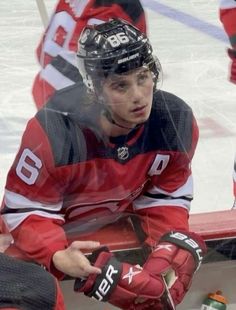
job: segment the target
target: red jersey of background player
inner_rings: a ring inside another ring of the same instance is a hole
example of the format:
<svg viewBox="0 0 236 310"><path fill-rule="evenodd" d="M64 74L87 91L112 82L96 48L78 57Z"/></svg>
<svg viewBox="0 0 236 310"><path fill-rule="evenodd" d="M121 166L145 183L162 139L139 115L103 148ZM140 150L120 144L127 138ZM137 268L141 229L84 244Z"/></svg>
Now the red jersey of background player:
<svg viewBox="0 0 236 310"><path fill-rule="evenodd" d="M236 47L236 1L234 0L221 0L220 3L220 8L219 12L220 16L220 19L223 24L225 30L228 35L232 47Z"/></svg>
<svg viewBox="0 0 236 310"><path fill-rule="evenodd" d="M236 1L234 0L221 0L220 5L220 19L229 38L230 44L231 42L232 49L228 48L228 53L232 61L230 71L230 81L234 83L236 83ZM234 207L235 209L236 205L236 155L235 157L233 175L233 189L235 198Z"/></svg>
<svg viewBox="0 0 236 310"><path fill-rule="evenodd" d="M74 85L58 92L29 122L23 136L20 149L8 174L2 215L18 246L32 259L50 268L51 254L58 250L64 249L67 245L67 240L63 229L73 229L73 222L79 232L91 231L114 221L125 213L134 213L140 216L148 207L160 215L160 223L152 226L152 218L143 216L143 229L150 238L150 244L172 227L187 231L186 217L192 198L192 178L190 164L198 138L198 129L190 107L179 98L163 91L154 92L152 111L148 120L130 132L129 136L104 137L99 128L95 126L97 117L96 108L100 110L100 104L85 105L88 96L83 86Z"/></svg>
<svg viewBox="0 0 236 310"><path fill-rule="evenodd" d="M146 33L146 25L144 11L142 6L139 0L91 0L81 1L71 0L67 1L63 0L59 0L45 32L37 49L37 56L41 69L34 80L32 92L35 103L38 109L44 104L55 91L78 82L81 78L76 65L75 53L79 36L84 27L88 24L98 24L102 22L107 21L111 18L121 18L133 24L143 32Z"/></svg>

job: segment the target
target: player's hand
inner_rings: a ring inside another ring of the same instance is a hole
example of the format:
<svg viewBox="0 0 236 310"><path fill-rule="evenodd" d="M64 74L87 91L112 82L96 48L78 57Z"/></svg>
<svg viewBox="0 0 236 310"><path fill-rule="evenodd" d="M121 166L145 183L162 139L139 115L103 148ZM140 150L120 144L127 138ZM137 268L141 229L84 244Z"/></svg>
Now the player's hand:
<svg viewBox="0 0 236 310"><path fill-rule="evenodd" d="M101 273L101 269L97 267L92 266L90 262L82 252L81 249L93 250L101 245L99 242L89 241L73 241L69 247L64 250L57 251L53 256L52 260L54 265L56 269L69 276L77 278L82 278L87 277L91 274L97 274Z"/></svg>
<svg viewBox="0 0 236 310"><path fill-rule="evenodd" d="M228 48L228 54L230 58L232 61L230 67L230 76L229 78L232 83L236 83L236 49Z"/></svg>
<svg viewBox="0 0 236 310"><path fill-rule="evenodd" d="M163 309L160 299L163 295L165 291L164 283L161 276L153 276L138 265L135 266L127 263L123 263L117 260L111 252L107 248L103 247L93 253L92 257L90 257L91 263L102 270L101 275L91 274L86 280L78 279L75 281L74 290L78 292L84 292L87 296L95 298L100 301L108 302L122 309L133 310L145 310L143 309L163 310Z"/></svg>
<svg viewBox="0 0 236 310"><path fill-rule="evenodd" d="M158 245L150 255L143 267L146 270L155 275L163 275L166 277L171 296L175 305L179 304L183 299L191 284L194 273L200 267L203 257L206 252L206 247L204 242L201 237L194 233L190 232L169 232L162 237Z"/></svg>

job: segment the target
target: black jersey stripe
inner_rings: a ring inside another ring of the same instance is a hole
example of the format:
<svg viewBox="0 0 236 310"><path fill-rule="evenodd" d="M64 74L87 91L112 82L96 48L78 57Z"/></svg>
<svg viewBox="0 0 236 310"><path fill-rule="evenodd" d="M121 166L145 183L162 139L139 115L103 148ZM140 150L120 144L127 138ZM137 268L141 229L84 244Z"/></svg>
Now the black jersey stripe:
<svg viewBox="0 0 236 310"><path fill-rule="evenodd" d="M82 78L77 67L76 67L70 63L65 59L62 57L58 55L59 56L54 57L50 64L58 71L67 78L74 82L74 83L81 82L82 80Z"/></svg>
<svg viewBox="0 0 236 310"><path fill-rule="evenodd" d="M169 195L163 194L154 194L146 192L144 195L145 196L150 197L148 198L158 199L173 200L182 199L190 202L191 201L194 199L192 197L182 196L174 197Z"/></svg>
<svg viewBox="0 0 236 310"><path fill-rule="evenodd" d="M1 210L1 215L12 214L29 213L34 213L36 211L40 211L45 213L54 214L58 215L58 210L55 210L55 211L44 208L20 208L18 209L14 208L10 208L6 205L4 205L4 206Z"/></svg>

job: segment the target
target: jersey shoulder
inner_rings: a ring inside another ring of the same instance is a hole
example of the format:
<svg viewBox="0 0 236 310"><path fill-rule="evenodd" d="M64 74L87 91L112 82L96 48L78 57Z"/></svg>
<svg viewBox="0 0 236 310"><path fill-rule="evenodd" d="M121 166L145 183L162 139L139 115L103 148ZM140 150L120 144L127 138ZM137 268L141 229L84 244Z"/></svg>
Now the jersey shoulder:
<svg viewBox="0 0 236 310"><path fill-rule="evenodd" d="M138 0L131 0L127 1L121 0L96 0L94 1L94 5L95 9L97 6L98 8L112 6L112 5L116 5L120 6L125 14L127 14L134 24L137 22L141 15L142 16L144 14L144 10L140 1Z"/></svg>
<svg viewBox="0 0 236 310"><path fill-rule="evenodd" d="M176 95L167 91L159 90L154 93L153 100L153 105L155 109L159 109L166 113L169 111L173 113L174 111L178 114L184 111L192 114L192 110L190 106L182 99Z"/></svg>
<svg viewBox="0 0 236 310"><path fill-rule="evenodd" d="M171 93L164 91L159 91L154 94L153 101L153 105L151 114L150 119L150 127L154 137L156 136L158 141L159 147L164 149L168 149L174 151L188 151L192 146L194 116L191 108L186 102L177 96Z"/></svg>
<svg viewBox="0 0 236 310"><path fill-rule="evenodd" d="M68 87L57 92L41 110L39 110L35 117L40 124L47 137L51 147L54 158L55 164L57 166L72 164L83 160L86 148L84 135L78 120L82 120L84 115L82 107L84 105L83 101L86 100L86 95L83 88L80 84L75 84L75 85Z"/></svg>

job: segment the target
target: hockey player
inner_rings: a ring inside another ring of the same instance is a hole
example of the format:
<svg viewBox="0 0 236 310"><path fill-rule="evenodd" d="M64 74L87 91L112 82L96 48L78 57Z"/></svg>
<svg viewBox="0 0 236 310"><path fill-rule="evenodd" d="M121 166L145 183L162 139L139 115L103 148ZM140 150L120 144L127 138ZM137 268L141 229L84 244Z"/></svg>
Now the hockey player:
<svg viewBox="0 0 236 310"><path fill-rule="evenodd" d="M182 100L173 94L157 89L161 74L161 67L153 52L148 38L136 28L122 20L112 20L99 25L87 26L81 34L77 56L79 70L83 80L80 87L71 86L60 91L29 122L23 136L21 146L8 175L2 209L2 217L13 237L16 246L29 258L43 265L60 280L66 275L77 278L75 285L75 290L102 301L106 301L122 309L150 309L161 310L165 289L163 278L167 273L174 275L170 291L174 304L180 304L190 286L193 275L200 265L205 251L204 241L197 234L189 231L188 221L190 204L193 197L191 164L198 138L198 128L191 108ZM101 247L98 241L75 241L69 244L65 230L75 230L90 233L127 215L136 216L135 227L148 256L142 267L118 261L108 248ZM83 253L84 249L96 250L90 258L86 257Z"/></svg>
<svg viewBox="0 0 236 310"><path fill-rule="evenodd" d="M220 19L229 38L230 44L231 42L231 48L228 48L228 54L231 60L229 78L232 83L236 83L236 1L234 0L221 0L220 3L220 10L219 8ZM234 204L234 209L236 206L236 155L235 158L234 162L233 179L233 190L235 199Z"/></svg>
<svg viewBox="0 0 236 310"><path fill-rule="evenodd" d="M111 18L120 17L132 23L143 32L146 32L146 25L144 11L142 6L139 0L88 0L84 1L76 0L60 0L56 6L47 28L36 51L38 61L41 68L34 81L32 91L33 96L37 109L41 108L55 91L75 83L81 80L77 70L75 53L77 49L77 44L79 36L83 28L88 24L98 24L102 22L107 21Z"/></svg>
<svg viewBox="0 0 236 310"><path fill-rule="evenodd" d="M229 38L229 40L231 44L231 48L228 48L228 54L231 60L231 64L230 69L229 78L232 83L236 83L236 1L234 0L221 0L220 3L220 8L219 12L220 16L220 19Z"/></svg>
<svg viewBox="0 0 236 310"><path fill-rule="evenodd" d="M65 310L63 298L60 288L56 279L41 267L35 264L24 262L14 258L12 258L3 253L10 244L11 240L10 235L0 234L0 275L1 273L0 282L0 310L36 310L40 309L49 310Z"/></svg>
<svg viewBox="0 0 236 310"><path fill-rule="evenodd" d="M48 272L41 267L35 264L15 259L3 253L0 253L0 272L1 276L0 283L0 310L36 310L40 309L49 310L65 310L65 308L63 296L57 280Z"/></svg>

